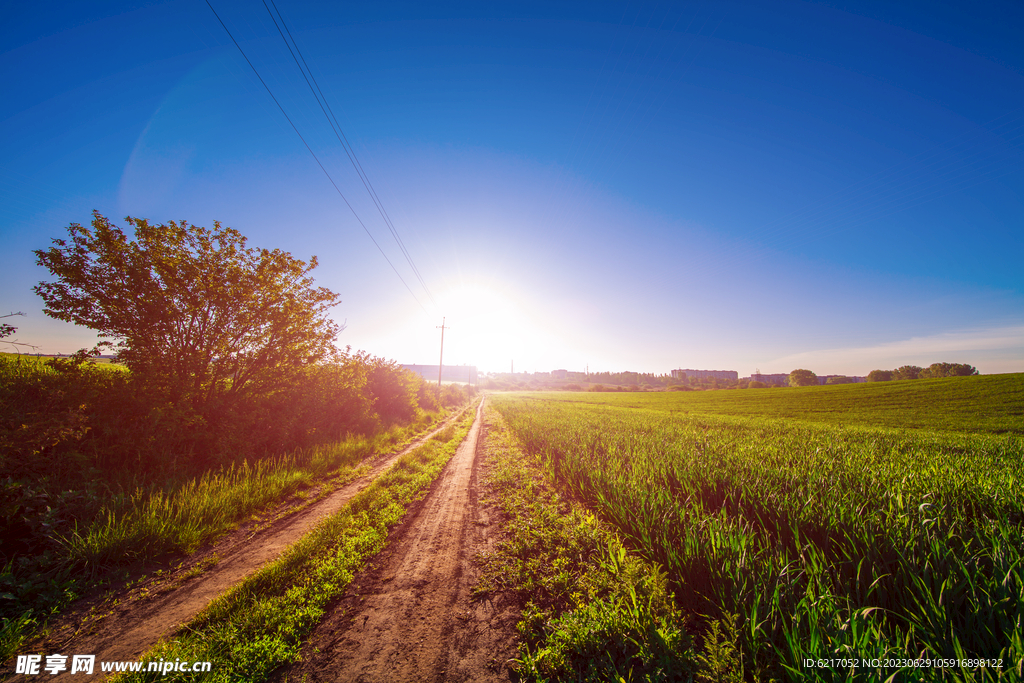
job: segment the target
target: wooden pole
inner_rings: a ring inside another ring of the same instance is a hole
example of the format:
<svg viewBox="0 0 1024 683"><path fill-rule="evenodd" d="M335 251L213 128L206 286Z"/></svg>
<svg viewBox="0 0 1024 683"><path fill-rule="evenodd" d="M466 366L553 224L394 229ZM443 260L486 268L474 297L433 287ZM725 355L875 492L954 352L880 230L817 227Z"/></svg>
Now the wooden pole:
<svg viewBox="0 0 1024 683"><path fill-rule="evenodd" d="M442 326L440 326L441 332L441 347L440 352L439 367L438 386L440 391L443 368L443 341L445 326L445 319L443 316Z"/></svg>

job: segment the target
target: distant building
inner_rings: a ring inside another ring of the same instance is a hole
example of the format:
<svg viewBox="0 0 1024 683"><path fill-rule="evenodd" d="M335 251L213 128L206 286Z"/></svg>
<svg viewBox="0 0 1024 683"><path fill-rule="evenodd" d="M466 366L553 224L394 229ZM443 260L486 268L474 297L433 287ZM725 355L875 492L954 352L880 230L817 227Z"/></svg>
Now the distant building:
<svg viewBox="0 0 1024 683"><path fill-rule="evenodd" d="M443 366L443 372L441 376L441 381L446 382L467 383L473 385L478 384L477 371L476 366L452 366ZM402 367L421 376L426 380L436 382L438 379L438 372L439 366L435 365L419 365L403 364Z"/></svg>
<svg viewBox="0 0 1024 683"><path fill-rule="evenodd" d="M568 371L564 369L560 369L551 371L551 379L560 379L562 380L567 379Z"/></svg>
<svg viewBox="0 0 1024 683"><path fill-rule="evenodd" d="M788 383L789 373L770 374L754 373L750 377L750 381L757 381L767 385L786 386Z"/></svg>
<svg viewBox="0 0 1024 683"><path fill-rule="evenodd" d="M671 371L671 375L673 379L711 379L738 380L738 371L706 370L682 369L676 369Z"/></svg>

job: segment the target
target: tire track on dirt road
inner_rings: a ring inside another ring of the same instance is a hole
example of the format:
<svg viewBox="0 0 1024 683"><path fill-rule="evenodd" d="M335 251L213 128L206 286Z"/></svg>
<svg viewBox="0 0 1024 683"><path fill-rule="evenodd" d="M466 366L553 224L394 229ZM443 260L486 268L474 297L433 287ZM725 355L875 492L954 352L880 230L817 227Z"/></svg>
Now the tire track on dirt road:
<svg viewBox="0 0 1024 683"><path fill-rule="evenodd" d="M262 566L274 560L323 519L335 513L389 468L403 455L423 444L432 436L462 416L464 410L451 416L440 425L397 452L380 456L369 463L370 471L340 487L321 500L274 522L250 537L252 525L236 530L207 549L193 555L182 570L171 575L168 581L173 585L175 576L186 572L206 558L219 557L215 565L182 585L160 594L162 581L154 585L157 596L130 600L114 608L110 613L83 626L72 615L56 625L54 634L42 644L53 652L96 654L96 661L121 661L138 660L145 651L189 621L213 600Z"/></svg>
<svg viewBox="0 0 1024 683"><path fill-rule="evenodd" d="M515 653L515 625L520 613L513 605L497 606L492 602L471 600L479 571L472 560L479 551L492 548L497 539L498 509L480 503L483 448L478 448L481 439L483 406L481 401L473 427L428 494L393 532L387 549L356 577L340 602L305 641L300 662L275 672L272 681L342 681L347 682L408 681L509 681L506 663Z"/></svg>

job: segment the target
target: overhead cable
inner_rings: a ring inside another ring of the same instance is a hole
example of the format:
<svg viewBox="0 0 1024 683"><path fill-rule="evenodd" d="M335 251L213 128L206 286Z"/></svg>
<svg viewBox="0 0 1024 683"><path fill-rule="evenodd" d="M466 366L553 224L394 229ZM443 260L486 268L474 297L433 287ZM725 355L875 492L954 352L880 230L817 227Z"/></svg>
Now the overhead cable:
<svg viewBox="0 0 1024 683"><path fill-rule="evenodd" d="M322 163L301 134L279 101L225 24L210 2L210 0L205 1L234 44L269 94L294 131L343 200L375 246L412 296L425 313L429 313L420 301L363 222Z"/></svg>
<svg viewBox="0 0 1024 683"><path fill-rule="evenodd" d="M436 303L431 293L379 197L357 157L354 148L347 139L331 107L310 68L274 0L270 0L273 10L267 4L267 0L262 1L304 79L367 192L377 209L427 296L436 308Z"/></svg>

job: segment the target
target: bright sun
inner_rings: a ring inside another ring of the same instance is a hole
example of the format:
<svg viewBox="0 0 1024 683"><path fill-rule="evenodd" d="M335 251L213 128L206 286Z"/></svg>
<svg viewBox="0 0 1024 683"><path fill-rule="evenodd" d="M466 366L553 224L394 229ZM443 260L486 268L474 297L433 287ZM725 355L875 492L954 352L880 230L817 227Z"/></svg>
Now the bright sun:
<svg viewBox="0 0 1024 683"><path fill-rule="evenodd" d="M464 363L486 368L499 369L508 367L517 354L521 354L530 331L533 326L521 307L510 297L488 286L464 284L454 289L448 290L436 300L448 327L445 332L445 353L446 363Z"/></svg>

